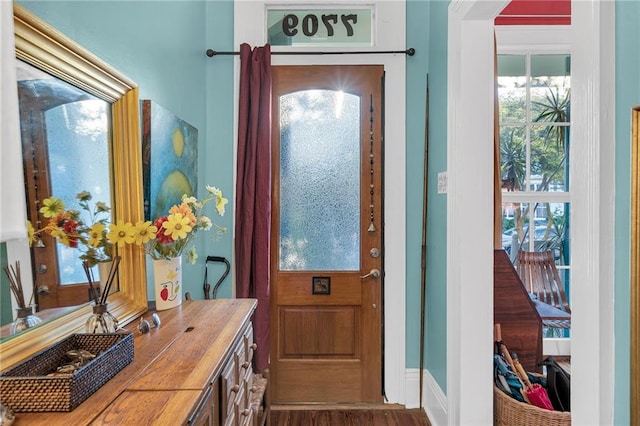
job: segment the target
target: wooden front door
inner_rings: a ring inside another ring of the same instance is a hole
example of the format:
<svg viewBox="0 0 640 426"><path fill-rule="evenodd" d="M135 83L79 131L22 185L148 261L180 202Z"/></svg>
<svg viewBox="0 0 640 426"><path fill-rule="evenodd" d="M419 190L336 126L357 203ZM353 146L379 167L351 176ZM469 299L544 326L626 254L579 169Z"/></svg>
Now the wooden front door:
<svg viewBox="0 0 640 426"><path fill-rule="evenodd" d="M383 114L382 91L384 71L383 66L277 66L273 68L273 172L271 240L271 354L272 400L276 403L327 403L382 402L382 373L383 201L382 192Z"/></svg>

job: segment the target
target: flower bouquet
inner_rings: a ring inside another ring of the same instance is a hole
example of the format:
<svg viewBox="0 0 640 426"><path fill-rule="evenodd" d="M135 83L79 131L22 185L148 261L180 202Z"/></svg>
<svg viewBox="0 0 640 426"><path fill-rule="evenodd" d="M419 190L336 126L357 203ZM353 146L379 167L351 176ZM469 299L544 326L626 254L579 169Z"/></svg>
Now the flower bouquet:
<svg viewBox="0 0 640 426"><path fill-rule="evenodd" d="M220 189L207 185L207 196L200 200L194 197L183 195L181 203L171 207L166 215L159 217L152 221L141 220L134 224L121 219L114 223L110 223L109 207L104 203L96 202L94 207L90 207L91 194L85 191L77 194L80 206L89 216L89 221L83 221L80 212L76 210L66 209L62 200L52 197L45 199L40 212L50 221L43 229L36 232L28 221L30 243L35 242L37 232L47 232L63 244L81 251L80 259L90 268L99 263L112 260L115 254L114 247L122 247L128 243L143 246L145 251L154 261L156 284L156 300L158 309L164 309L159 303L166 302L176 306L180 303L181 259L183 253L187 251L187 262L195 264L197 257L196 249L191 243L199 231L206 231L215 227L216 237L227 231L225 228L213 223L210 218L203 213L203 209L209 202L214 201L217 214L223 217L227 201ZM110 272L104 276L113 276Z"/></svg>
<svg viewBox="0 0 640 426"><path fill-rule="evenodd" d="M178 306L181 302L181 264L182 254L187 252L187 262L195 264L197 257L196 247L191 244L199 230L205 231L215 228L216 237L227 231L225 228L213 223L210 218L203 213L204 206L214 200L216 213L222 217L225 212L225 207L228 202L220 189L207 185L207 196L200 200L194 197L183 195L181 203L175 205L170 208L167 215L159 217L152 221L140 222L135 225L133 233L136 244L143 244L146 252L154 261L154 268L156 309L160 310Z"/></svg>
<svg viewBox="0 0 640 426"><path fill-rule="evenodd" d="M225 228L213 223L209 217L203 214L203 209L210 201L215 201L215 208L218 215L223 216L225 212L225 207L228 202L220 189L207 185L206 188L208 195L201 200L183 195L182 202L171 207L167 215L156 218L153 222L149 221L139 223L135 225L135 240L137 244L144 244L145 252L154 260L168 260L181 256L193 240L198 231L206 231L215 227L217 236L227 231ZM190 246L187 253L189 264L195 264L197 257L195 246Z"/></svg>
<svg viewBox="0 0 640 426"><path fill-rule="evenodd" d="M76 195L80 207L86 214L88 220L82 218L82 212L74 209L67 209L61 199L52 196L44 200L39 212L49 220L43 230L35 231L29 221L27 225L29 234L29 240L32 245L35 241L37 233L46 232L64 245L81 251L80 259L87 262L90 268L101 262L111 261L114 253L113 244L121 242L116 233L107 231L110 219L110 206L98 200L93 206L89 205L92 198L91 192L83 191Z"/></svg>
<svg viewBox="0 0 640 426"><path fill-rule="evenodd" d="M117 263L113 262L116 257L115 246L120 247L134 242L135 238L125 231L121 223L115 224L111 223L111 208L101 200L91 204L92 196L89 191L82 191L76 195L80 210L67 208L62 200L53 196L45 199L39 211L48 221L44 228L37 231L33 229L31 222L27 222L30 244L33 245L37 238L37 234L43 232L52 236L60 243L66 246L80 251L79 257L90 285L93 283L93 267L98 265L100 274L100 285L90 289L91 298L101 297L101 292L110 287L117 271Z"/></svg>

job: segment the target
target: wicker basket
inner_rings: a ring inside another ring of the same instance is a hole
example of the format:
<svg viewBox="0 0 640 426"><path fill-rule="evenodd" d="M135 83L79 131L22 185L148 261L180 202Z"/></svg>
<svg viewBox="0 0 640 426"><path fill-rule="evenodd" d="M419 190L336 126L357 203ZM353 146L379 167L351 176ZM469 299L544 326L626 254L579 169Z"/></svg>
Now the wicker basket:
<svg viewBox="0 0 640 426"><path fill-rule="evenodd" d="M566 412L552 411L543 409L526 403L520 402L506 394L498 388L494 386L495 408L495 426L570 426L571 424L571 412Z"/></svg>
<svg viewBox="0 0 640 426"><path fill-rule="evenodd" d="M30 357L0 374L0 402L16 412L70 411L75 408L133 360L133 335L129 333L111 333L107 334L74 334L50 347ZM59 366L68 362L66 352L74 349L83 349L97 355L96 357L72 373L63 375L47 376Z"/></svg>

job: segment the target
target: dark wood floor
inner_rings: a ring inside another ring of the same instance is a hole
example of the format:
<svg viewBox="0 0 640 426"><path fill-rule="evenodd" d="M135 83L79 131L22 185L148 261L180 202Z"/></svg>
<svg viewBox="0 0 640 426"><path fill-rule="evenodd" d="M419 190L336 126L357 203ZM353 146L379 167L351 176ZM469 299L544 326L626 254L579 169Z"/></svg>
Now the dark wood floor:
<svg viewBox="0 0 640 426"><path fill-rule="evenodd" d="M341 409L339 410L295 410L289 411L275 410L271 411L271 426L431 426L423 409L367 409L345 410Z"/></svg>

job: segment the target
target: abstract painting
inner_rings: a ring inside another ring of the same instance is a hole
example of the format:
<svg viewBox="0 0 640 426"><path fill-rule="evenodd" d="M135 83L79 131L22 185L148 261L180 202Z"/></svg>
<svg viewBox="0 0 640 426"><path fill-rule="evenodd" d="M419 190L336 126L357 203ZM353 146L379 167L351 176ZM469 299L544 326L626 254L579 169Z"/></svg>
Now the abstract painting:
<svg viewBox="0 0 640 426"><path fill-rule="evenodd" d="M151 100L142 100L142 125L143 173L145 218L152 221L161 216L167 215L170 207L180 203L183 193L189 196L197 194L197 158L198 132L196 128L179 118L174 114Z"/></svg>

